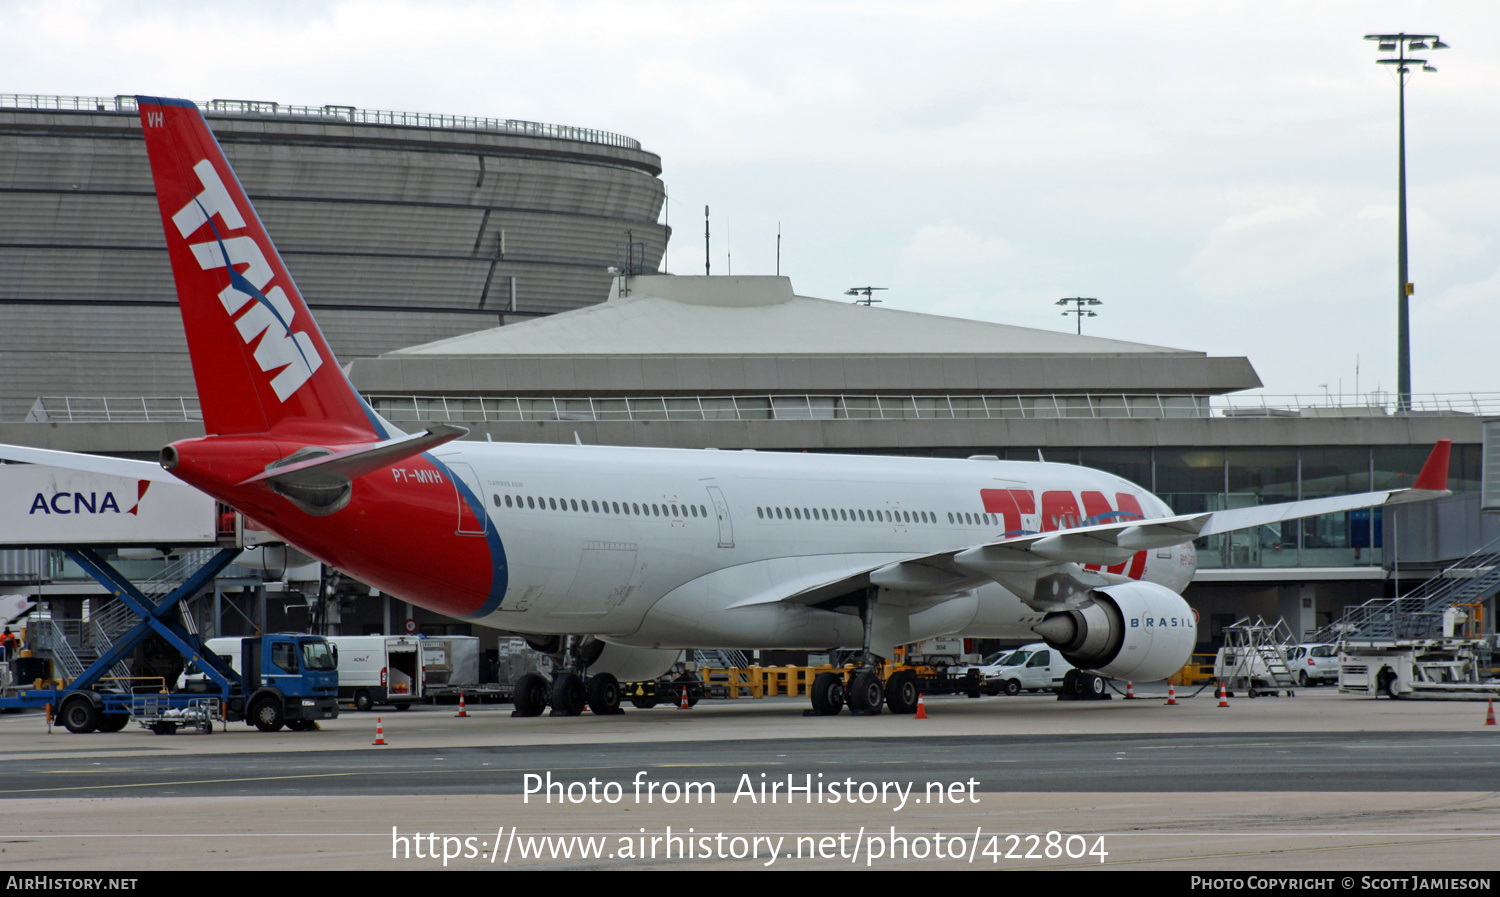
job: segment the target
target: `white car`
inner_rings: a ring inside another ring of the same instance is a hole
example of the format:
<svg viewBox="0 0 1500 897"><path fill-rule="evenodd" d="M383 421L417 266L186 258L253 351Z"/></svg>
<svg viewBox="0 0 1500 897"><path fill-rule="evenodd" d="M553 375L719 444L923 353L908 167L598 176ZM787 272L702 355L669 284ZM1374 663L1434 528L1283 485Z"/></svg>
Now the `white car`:
<svg viewBox="0 0 1500 897"><path fill-rule="evenodd" d="M1287 649L1287 663L1299 686L1304 687L1312 684L1325 683L1337 683L1339 675L1339 660L1336 646L1331 644L1305 644L1293 646Z"/></svg>

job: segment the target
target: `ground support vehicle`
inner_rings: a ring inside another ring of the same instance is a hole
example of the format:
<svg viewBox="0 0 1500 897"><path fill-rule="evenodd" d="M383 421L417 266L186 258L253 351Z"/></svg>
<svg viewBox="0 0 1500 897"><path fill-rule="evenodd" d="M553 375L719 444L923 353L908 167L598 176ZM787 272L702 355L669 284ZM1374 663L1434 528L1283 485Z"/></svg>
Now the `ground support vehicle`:
<svg viewBox="0 0 1500 897"><path fill-rule="evenodd" d="M135 712L135 696L110 676L110 671L150 635L158 635L197 667L201 675L183 691L160 695L151 705L153 714L163 719L168 711L203 707L206 700L218 700L228 721L243 720L269 732L286 725L293 729L311 728L318 719L336 717L337 670L304 669L303 655L329 654L327 643L318 635L269 635L245 640L244 677L207 649L196 635L188 632L178 620L177 606L209 584L241 551L238 547L222 548L160 601L154 603L92 548L64 548L65 553L142 620L124 636L119 638L79 675L66 683L12 686L0 699L0 710L50 707L64 727L77 734L121 731Z"/></svg>
<svg viewBox="0 0 1500 897"><path fill-rule="evenodd" d="M482 682L480 640L473 636L436 636L420 638L422 671L421 680L421 698L430 703L457 703L461 696L467 701L488 703L512 700L512 687L494 682Z"/></svg>
<svg viewBox="0 0 1500 897"><path fill-rule="evenodd" d="M341 702L352 704L357 711L369 711L380 705L389 705L399 710L406 709L423 698L423 640L413 636L329 636L328 643L337 648L338 692ZM217 639L208 643L212 649Z"/></svg>
<svg viewBox="0 0 1500 897"><path fill-rule="evenodd" d="M1500 696L1500 681L1483 677L1489 672L1491 647L1488 640L1479 638L1436 637L1432 638L1349 639L1339 643L1340 664L1339 687L1342 692L1373 696L1460 699L1492 699Z"/></svg>
<svg viewBox="0 0 1500 897"><path fill-rule="evenodd" d="M1227 696L1233 696L1235 689L1244 689L1248 697L1284 693L1293 698L1298 682L1288 664L1288 650L1293 644L1291 632L1283 620L1271 625L1257 618L1240 620L1224 629L1225 644L1217 653L1214 666L1214 679L1224 684Z"/></svg>

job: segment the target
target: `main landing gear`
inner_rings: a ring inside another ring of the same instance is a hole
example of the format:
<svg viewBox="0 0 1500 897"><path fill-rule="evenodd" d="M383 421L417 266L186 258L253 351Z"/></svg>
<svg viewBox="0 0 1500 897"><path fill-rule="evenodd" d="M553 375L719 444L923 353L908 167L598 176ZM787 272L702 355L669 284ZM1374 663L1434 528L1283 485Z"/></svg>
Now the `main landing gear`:
<svg viewBox="0 0 1500 897"><path fill-rule="evenodd" d="M896 714L915 714L921 690L916 671L909 669L898 670L883 681L877 667L862 667L847 671L818 673L810 689L812 708L806 715L823 716L837 715L847 705L852 713L859 715L878 715L883 707Z"/></svg>
<svg viewBox="0 0 1500 897"><path fill-rule="evenodd" d="M815 677L810 690L812 709L806 715L829 716L838 714L846 704L854 715L872 715L880 713L883 706L893 713L909 714L916 713L921 687L915 669L901 669L883 678L881 674L885 662L872 651L874 619L875 589L867 593L864 611L864 636L859 665L850 671L822 672Z"/></svg>
<svg viewBox="0 0 1500 897"><path fill-rule="evenodd" d="M513 696L514 717L536 717L549 709L552 716L578 716L586 708L598 716L621 714L622 689L616 677L608 673L586 674L587 666L597 659L605 646L596 640L585 642L575 635L549 642L549 646L560 653L552 655L554 674L550 680L538 673L526 673L516 683Z"/></svg>

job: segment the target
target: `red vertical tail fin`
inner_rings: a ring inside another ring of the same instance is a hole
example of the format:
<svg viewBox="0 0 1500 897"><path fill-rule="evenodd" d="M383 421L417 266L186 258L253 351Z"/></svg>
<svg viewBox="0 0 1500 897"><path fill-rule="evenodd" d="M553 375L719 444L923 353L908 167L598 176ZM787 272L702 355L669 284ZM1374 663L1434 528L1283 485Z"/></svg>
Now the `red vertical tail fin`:
<svg viewBox="0 0 1500 897"><path fill-rule="evenodd" d="M206 428L209 435L274 433L292 440L315 442L358 442L384 438L389 434L348 382L196 104L186 100L138 97L137 101Z"/></svg>

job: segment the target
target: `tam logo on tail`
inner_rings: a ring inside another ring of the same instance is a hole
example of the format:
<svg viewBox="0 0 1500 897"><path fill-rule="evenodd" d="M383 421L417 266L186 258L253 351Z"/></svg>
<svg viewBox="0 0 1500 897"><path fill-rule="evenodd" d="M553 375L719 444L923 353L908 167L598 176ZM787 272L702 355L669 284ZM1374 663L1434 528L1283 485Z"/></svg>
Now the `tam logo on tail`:
<svg viewBox="0 0 1500 897"><path fill-rule="evenodd" d="M249 308L234 321L241 338L248 345L260 338L253 355L263 373L281 369L270 381L277 398L283 402L309 380L324 361L305 332L290 330L295 310L280 286L263 291L275 275L263 251L251 235L223 237L212 223L216 215L228 231L244 229L245 223L212 163L205 159L192 166L203 189L171 218L182 237L187 239L208 224L212 239L188 245L201 269L226 268L231 282L218 295L230 318ZM243 275L234 266L248 265Z"/></svg>

